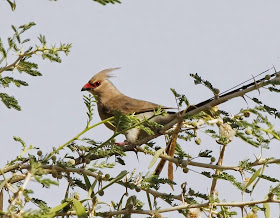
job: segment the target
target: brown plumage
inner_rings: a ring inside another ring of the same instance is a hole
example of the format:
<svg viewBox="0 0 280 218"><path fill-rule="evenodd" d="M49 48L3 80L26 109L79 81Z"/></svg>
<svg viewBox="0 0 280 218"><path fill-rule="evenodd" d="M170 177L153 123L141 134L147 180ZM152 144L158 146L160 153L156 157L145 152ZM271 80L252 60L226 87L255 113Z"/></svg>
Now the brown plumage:
<svg viewBox="0 0 280 218"><path fill-rule="evenodd" d="M135 99L127 96L121 93L108 79L112 77L111 72L120 68L110 68L102 71L93 76L89 81L82 89L82 91L88 91L97 97L97 104L98 110L101 120L103 120L113 116L115 111L120 111L124 114L128 114L135 113L139 119L149 118L154 115L153 111L158 109L159 106L163 109L172 109L169 107L162 106L147 101ZM144 137L146 134L138 128L130 129L125 135L128 143L134 143L140 138ZM151 120L160 124L165 125L176 117L176 113L172 112L168 112L167 116L157 116L151 119ZM114 130L113 126L107 123L105 125L112 130Z"/></svg>

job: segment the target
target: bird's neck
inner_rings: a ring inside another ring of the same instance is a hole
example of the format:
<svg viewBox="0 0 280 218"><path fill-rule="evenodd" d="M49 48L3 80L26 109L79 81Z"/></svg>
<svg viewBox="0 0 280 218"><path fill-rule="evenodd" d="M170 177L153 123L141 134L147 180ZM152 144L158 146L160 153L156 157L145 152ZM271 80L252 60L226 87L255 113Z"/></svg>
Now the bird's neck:
<svg viewBox="0 0 280 218"><path fill-rule="evenodd" d="M110 100L115 98L121 95L124 95L114 86L110 86L106 88L107 89L103 91L99 93L98 92L97 99L99 104L103 104L103 105L110 101Z"/></svg>

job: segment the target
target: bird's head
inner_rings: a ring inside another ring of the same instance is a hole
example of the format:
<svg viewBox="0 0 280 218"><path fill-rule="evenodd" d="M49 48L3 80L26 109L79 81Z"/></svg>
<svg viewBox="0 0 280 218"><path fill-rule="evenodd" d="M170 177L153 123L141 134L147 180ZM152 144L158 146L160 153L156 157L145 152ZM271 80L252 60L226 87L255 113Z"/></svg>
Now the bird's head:
<svg viewBox="0 0 280 218"><path fill-rule="evenodd" d="M81 90L82 91L88 91L92 93L94 95L99 95L102 91L103 90L107 90L111 88L112 86L114 87L110 81L107 79L113 76L112 75L111 72L120 68L110 68L101 71L95 75L90 79L88 83L85 84Z"/></svg>

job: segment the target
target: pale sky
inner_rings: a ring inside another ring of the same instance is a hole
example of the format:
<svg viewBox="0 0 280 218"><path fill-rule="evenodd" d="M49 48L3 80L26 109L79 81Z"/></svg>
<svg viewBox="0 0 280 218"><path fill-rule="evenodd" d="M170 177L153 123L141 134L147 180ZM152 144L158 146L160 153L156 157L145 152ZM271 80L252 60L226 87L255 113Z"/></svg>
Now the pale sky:
<svg viewBox="0 0 280 218"><path fill-rule="evenodd" d="M185 0L170 1L164 0L159 1L139 0L129 1L123 0L121 4L103 6L90 0L79 1L71 0L61 0L54 2L43 0L33 0L17 1L17 8L15 12L11 11L6 0L0 0L0 36L4 42L13 32L10 25L18 26L32 21L38 24L25 34L37 43L39 34L45 34L49 43L73 43L69 56L62 55L62 63L58 64L47 61L38 61L42 77L33 78L24 74L13 73L12 76L26 80L30 86L21 88L10 87L4 91L17 97L23 111L8 110L1 102L0 107L1 130L0 134L2 149L0 158L1 168L8 161L20 153L20 145L13 140L13 136L20 136L27 143L39 147L45 152L49 152L53 146L58 146L64 143L82 130L87 122L82 97L84 93L80 92L83 85L97 72L110 67L122 67L115 74L111 81L126 95L164 105L175 107L176 103L169 88L174 88L189 98L192 105L213 96L206 88L194 85L189 73L197 73L223 91L273 66L280 70L280 24L279 1L267 1L253 0L243 1L199 0L195 1ZM243 143L238 139L230 144L225 156L227 164L236 165L241 160L259 155L260 150ZM189 185L204 193L208 191L210 181L195 173L183 174L178 170L177 177L181 177L180 182L187 181ZM213 140L202 135L202 146L197 146L193 143L186 143L185 150L193 156L201 150L214 149L217 156L220 147ZM139 171L147 172L151 157L140 155L138 163L135 154L128 154L126 169L131 170L137 167ZM219 182L217 188L221 188L221 197L231 201L241 201L240 192L232 192L233 186L227 182ZM103 125L85 135L104 142L113 133ZM260 99L266 103L279 109L279 96L261 91ZM241 99L225 103L221 108L234 113L241 107L246 108L246 103ZM276 147L279 143L274 142L271 149L263 152L264 157L279 157L280 151ZM257 194L248 199L263 199L270 187L265 184L260 186ZM36 194L49 197L48 190L39 189L42 193ZM279 209L275 204L271 211L279 216ZM99 115L95 113L93 124L99 122ZM164 140L161 136L158 141L160 146L164 146ZM163 191L171 192L170 187L164 187ZM53 201L49 206L54 206L60 203ZM257 91L250 96L259 96ZM280 127L278 119L274 125ZM66 189L60 186L62 193ZM115 197L107 195L108 199Z"/></svg>

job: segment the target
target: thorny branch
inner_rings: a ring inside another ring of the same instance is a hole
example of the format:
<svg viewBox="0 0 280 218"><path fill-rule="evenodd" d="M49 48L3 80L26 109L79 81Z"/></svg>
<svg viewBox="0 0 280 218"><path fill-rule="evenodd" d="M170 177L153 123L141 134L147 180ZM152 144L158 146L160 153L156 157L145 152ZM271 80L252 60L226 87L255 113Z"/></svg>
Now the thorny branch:
<svg viewBox="0 0 280 218"><path fill-rule="evenodd" d="M189 107L184 115L180 115L172 121L164 126L160 131L155 133L154 135L150 135L138 141L137 144L131 144L123 147L124 152L125 151L133 151L137 145L138 146L139 146L148 142L151 140L156 138L164 134L171 128L176 124L179 123L177 122L183 118L185 118L190 117L201 112L209 109L227 101L231 99L239 97L243 97L245 94L258 89L265 86L275 83L280 82L280 73L275 73L275 78L272 79L267 81L263 80L262 80L257 84L254 83L251 87L244 86L247 88L243 89L238 89L234 90L229 93L217 98L208 100L204 102L198 104L193 107ZM88 158L94 160L92 159L97 159L99 158L94 155L90 155ZM79 163L81 162L81 158L77 158L75 163ZM212 168L211 165L210 167L206 167L208 168Z"/></svg>
<svg viewBox="0 0 280 218"><path fill-rule="evenodd" d="M102 214L108 216L106 217L111 217L116 215L127 214L145 214L153 216L154 215L161 213L176 211L185 209L198 208L208 208L210 203L208 201L207 203L195 204L191 204L184 203L180 205L168 208L165 208L157 210L129 210L127 209L118 211L108 212L102 212ZM235 207L252 206L260 204L269 203L280 203L280 200L279 200L272 198L266 198L268 199L243 202L237 202L217 203L215 202L210 204L216 207ZM71 212L63 213L64 212L56 214L59 216L73 215L77 214L73 211L69 211Z"/></svg>
<svg viewBox="0 0 280 218"><path fill-rule="evenodd" d="M20 198L23 193L23 192L26 188L29 181L31 180L32 176L31 172L28 171L23 184L18 190L15 194L14 192L14 197L12 201L9 206L8 211L12 210L10 209L15 206L17 202Z"/></svg>
<svg viewBox="0 0 280 218"><path fill-rule="evenodd" d="M136 144L121 147L124 152L132 151L136 151L145 153L145 149L139 146L146 143L152 139L164 134L178 122L178 120L185 119L198 113L213 107L236 97L242 97L247 93L278 81L279 84L280 78L279 73L277 73L275 78L268 81L263 80L258 83L244 89L239 89L209 101L205 101L204 104L198 104L187 111L185 115L178 114L178 117L168 124L163 127L159 132L140 141ZM154 210L124 210L112 212L107 212L106 215L111 216L122 214L130 214L134 213L154 215L154 214L192 208L202 208L206 207L209 208L209 202L200 204L194 204L190 205L185 203L180 194L178 195L170 195L171 198L181 201L183 204L174 207L161 209L153 211ZM184 168L188 166L192 166L205 168L216 169L216 174L223 170L228 170L241 171L242 169L238 166L223 166L222 163L223 155L220 159L218 165L201 163L190 160L179 160L166 154L160 154L160 158L170 161L176 165ZM54 165L42 165L43 173L46 174L56 171L68 173L76 173L86 175L97 178L98 176L101 180L105 180L104 175L100 178L99 174L83 168L67 167L62 167ZM244 202L221 203L211 202L211 206L223 206L240 207L254 205L264 203L280 203L280 200L275 199L270 196L264 200ZM17 182L24 179L24 182L20 189L14 194L14 199L11 204L10 207L14 206L16 201L22 194L28 183L33 176L28 170L26 175L19 175L15 178L10 178L7 183ZM0 169L3 174L17 169L24 170L22 169L31 170L31 164L18 163ZM252 167L265 164L280 163L280 159L260 160L259 159L254 162L248 164ZM144 188L139 188L149 193L156 197L164 198L167 194ZM63 148L76 139L91 128L91 126L58 148L62 149ZM91 154L89 158L93 160L104 158L101 154L100 156ZM80 157L75 160L76 165L83 163L83 157ZM213 180L211 191L212 196L215 188L215 181ZM125 184L117 182L120 186ZM51 157L52 153L47 157ZM16 65L16 62L12 63ZM74 214L71 210L71 214Z"/></svg>
<svg viewBox="0 0 280 218"><path fill-rule="evenodd" d="M188 112L182 117L185 118L190 117L201 112L209 109L225 102L231 99L238 97L242 97L247 93L251 92L265 86L275 83L280 82L280 74L279 72L275 74L275 78L272 79L267 81L263 80L262 80L258 83L253 83L251 87L247 87L247 85L245 89L237 89L217 98L207 100L207 101L198 104L186 111ZM169 129L173 127L178 121L178 119L182 118L180 115L179 117L174 119L174 120L167 124L161 129L160 133L163 134ZM141 143L143 144L147 142L148 141Z"/></svg>

